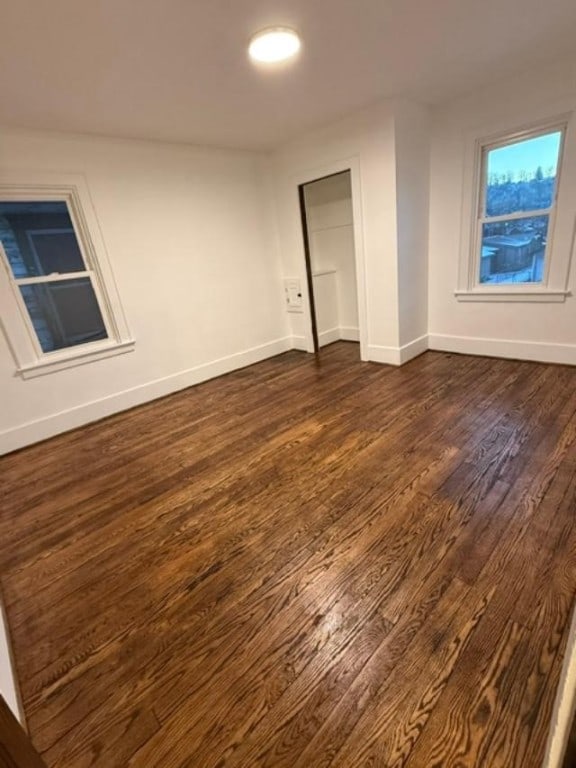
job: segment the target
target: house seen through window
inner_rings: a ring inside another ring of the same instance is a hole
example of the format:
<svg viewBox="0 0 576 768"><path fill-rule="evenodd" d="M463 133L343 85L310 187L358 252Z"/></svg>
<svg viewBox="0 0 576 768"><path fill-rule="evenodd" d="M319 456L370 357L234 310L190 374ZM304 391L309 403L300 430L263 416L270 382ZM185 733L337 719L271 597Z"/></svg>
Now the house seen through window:
<svg viewBox="0 0 576 768"><path fill-rule="evenodd" d="M558 129L503 144L484 147L482 157L482 185L478 226L479 258L479 283L483 285L538 284L545 280L548 245L551 237L563 132Z"/></svg>
<svg viewBox="0 0 576 768"><path fill-rule="evenodd" d="M108 338L108 332L97 294L94 275L84 257L65 201L36 201L0 202L0 241L11 279L22 311L42 353L47 353Z"/></svg>

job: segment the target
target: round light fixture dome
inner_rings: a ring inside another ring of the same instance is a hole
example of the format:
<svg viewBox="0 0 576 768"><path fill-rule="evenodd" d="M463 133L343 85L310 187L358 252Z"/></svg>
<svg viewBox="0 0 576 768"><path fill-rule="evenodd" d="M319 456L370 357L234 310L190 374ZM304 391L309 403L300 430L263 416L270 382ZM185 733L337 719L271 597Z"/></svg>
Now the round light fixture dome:
<svg viewBox="0 0 576 768"><path fill-rule="evenodd" d="M255 61L269 63L280 62L295 56L301 47L301 42L299 36L293 29L285 27L274 27L263 30L255 35L254 35L250 42L249 49L249 55Z"/></svg>

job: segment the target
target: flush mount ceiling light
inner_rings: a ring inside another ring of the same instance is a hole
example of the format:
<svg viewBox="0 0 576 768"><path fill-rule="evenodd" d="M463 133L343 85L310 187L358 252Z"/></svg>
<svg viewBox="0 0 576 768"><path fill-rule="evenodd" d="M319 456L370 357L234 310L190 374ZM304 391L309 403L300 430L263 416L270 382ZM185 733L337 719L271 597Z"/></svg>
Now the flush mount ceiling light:
<svg viewBox="0 0 576 768"><path fill-rule="evenodd" d="M300 49L301 43L299 36L293 29L285 27L275 27L265 29L253 36L250 42L249 49L250 58L256 62L273 63L286 60L296 55Z"/></svg>

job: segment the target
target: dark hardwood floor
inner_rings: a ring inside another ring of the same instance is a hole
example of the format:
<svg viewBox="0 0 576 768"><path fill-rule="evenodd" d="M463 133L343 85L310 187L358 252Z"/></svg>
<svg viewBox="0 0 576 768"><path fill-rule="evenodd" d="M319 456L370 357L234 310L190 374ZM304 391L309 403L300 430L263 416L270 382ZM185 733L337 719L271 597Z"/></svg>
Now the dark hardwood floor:
<svg viewBox="0 0 576 768"><path fill-rule="evenodd" d="M304 353L292 352L32 447L1 459L0 572L32 742L50 767L231 768L266 766L297 768L370 766L539 768L542 761L576 586L576 369L428 352L400 369L358 362L357 345L341 343L323 349L321 369Z"/></svg>

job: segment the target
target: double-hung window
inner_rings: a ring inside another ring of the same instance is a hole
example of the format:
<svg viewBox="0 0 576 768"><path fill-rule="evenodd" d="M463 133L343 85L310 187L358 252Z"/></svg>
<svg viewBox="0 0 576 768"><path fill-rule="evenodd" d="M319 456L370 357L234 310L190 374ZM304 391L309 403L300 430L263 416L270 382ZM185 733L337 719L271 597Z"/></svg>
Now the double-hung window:
<svg viewBox="0 0 576 768"><path fill-rule="evenodd" d="M110 273L106 281L106 265L95 247L94 231L89 226L78 188L73 186L51 190L39 187L35 189L0 188L0 239L2 322L20 373L25 376L56 370L96 357L101 357L127 350L131 344Z"/></svg>
<svg viewBox="0 0 576 768"><path fill-rule="evenodd" d="M474 212L468 228L464 221L464 233L470 231L470 240L465 239L460 290L455 292L463 298L520 299L524 296L541 297L558 294L557 299L563 298L561 290L554 291L550 280L553 236L555 226L559 181L567 123L560 122L545 127L476 142L474 185L471 201Z"/></svg>

